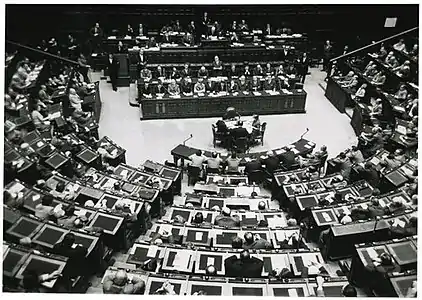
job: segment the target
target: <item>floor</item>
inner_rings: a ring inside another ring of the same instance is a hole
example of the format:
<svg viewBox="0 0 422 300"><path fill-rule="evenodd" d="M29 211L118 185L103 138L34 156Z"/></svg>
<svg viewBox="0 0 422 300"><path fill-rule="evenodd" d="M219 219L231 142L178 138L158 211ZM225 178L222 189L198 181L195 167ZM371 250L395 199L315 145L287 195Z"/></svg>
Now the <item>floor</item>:
<svg viewBox="0 0 422 300"><path fill-rule="evenodd" d="M137 94L135 84L128 87L119 88L117 92L112 91L111 84L101 79L102 73L91 73L91 80L95 81L100 80L100 90L103 103L100 121L100 136L107 136L127 150L126 159L129 165L138 166L148 159L159 162L172 159L169 151L192 134L193 138L185 144L202 149L213 149L212 140L211 124L216 122L220 118L209 118L141 121L139 108L129 106L129 99ZM334 156L357 142L356 137L350 124L350 119L347 115L339 113L324 96L325 82L324 83L325 74L315 67L307 78L304 89L307 93L306 113L302 114L261 116L261 122L267 122L267 129L265 135L264 146L255 147L252 151L259 151L283 146L296 140L309 128L306 138L316 143L318 148L322 145L327 145L330 157ZM91 281L91 286L86 293L102 293L101 278L95 277ZM325 266L331 276L336 276L336 272L339 268L337 262L328 262ZM117 253L113 256L117 262L125 262L127 258L127 253ZM193 191L192 187L188 187L185 176L182 185L182 194ZM174 205L184 205L182 197L175 197ZM279 207L277 201L271 201L270 209ZM263 194L271 192L261 189ZM217 151L224 152L223 148ZM359 296L363 295L360 290Z"/></svg>
<svg viewBox="0 0 422 300"><path fill-rule="evenodd" d="M126 159L128 164L136 166L142 163L147 159L162 162L167 159L172 159L169 151L192 134L193 138L185 144L204 149L213 149L212 140L211 124L216 122L219 118L182 119L170 120L154 120L140 121L140 115L139 108L129 106L129 97L134 97L136 93L136 87L123 87L114 92L111 87L105 80L101 80L100 86L101 96L103 103L100 124L100 136L108 136L118 144L127 149ZM325 74L317 69L311 69L311 75L308 75L304 88L307 94L306 114L294 114L261 116L261 122L267 122L267 128L264 141L264 146L255 147L252 151L271 149L285 145L296 140L309 128L306 138L316 143L318 147L324 144L328 146L329 156L336 156L338 153L356 143L356 138L350 123L350 119L344 114L340 114L324 96L324 91L319 84L323 81ZM102 73L91 73L91 79L95 81L100 79Z"/></svg>

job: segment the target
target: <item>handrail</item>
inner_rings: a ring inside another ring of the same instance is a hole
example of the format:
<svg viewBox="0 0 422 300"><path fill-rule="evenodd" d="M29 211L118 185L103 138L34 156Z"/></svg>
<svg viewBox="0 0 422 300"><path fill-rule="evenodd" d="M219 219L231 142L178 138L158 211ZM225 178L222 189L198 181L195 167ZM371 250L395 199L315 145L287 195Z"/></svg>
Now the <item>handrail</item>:
<svg viewBox="0 0 422 300"><path fill-rule="evenodd" d="M409 29L407 30L392 36L383 39L371 44L364 46L360 48L334 58L330 60L330 63L332 63L337 60L341 58L345 57L358 52L365 49L372 47L378 44L380 44L391 39L393 39L418 29L418 27L413 27L415 28Z"/></svg>
<svg viewBox="0 0 422 300"><path fill-rule="evenodd" d="M6 43L8 43L15 46L29 50L48 56L52 58L61 60L70 64L76 65L80 65L78 62L62 57L34 48L27 46L11 41L6 40Z"/></svg>

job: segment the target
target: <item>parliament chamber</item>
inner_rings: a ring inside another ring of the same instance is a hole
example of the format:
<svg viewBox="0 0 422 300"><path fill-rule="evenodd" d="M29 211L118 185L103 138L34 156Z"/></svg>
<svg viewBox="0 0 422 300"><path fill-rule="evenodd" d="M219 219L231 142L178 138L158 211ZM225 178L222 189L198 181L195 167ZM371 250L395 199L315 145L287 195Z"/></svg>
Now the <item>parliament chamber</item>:
<svg viewBox="0 0 422 300"><path fill-rule="evenodd" d="M87 5L50 5L57 15L55 31L38 23L40 33L30 39L24 29L6 20L4 122L3 262L3 293L51 293L310 297L417 297L418 121L418 6L389 5L376 19L384 28L352 40L364 27L358 26L344 41L339 28L316 35L318 18L330 15L328 6L260 5L240 7L233 6ZM330 26L345 26L340 19L364 14L365 4L348 12L333 6ZM6 19L29 14L36 6L6 5ZM390 24L393 10L398 14L397 28Z"/></svg>

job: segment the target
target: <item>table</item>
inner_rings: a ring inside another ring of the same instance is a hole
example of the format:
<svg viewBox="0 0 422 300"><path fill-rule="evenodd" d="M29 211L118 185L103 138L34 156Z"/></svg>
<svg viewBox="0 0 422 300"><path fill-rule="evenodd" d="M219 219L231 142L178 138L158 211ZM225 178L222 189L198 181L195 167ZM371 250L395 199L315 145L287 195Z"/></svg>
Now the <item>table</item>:
<svg viewBox="0 0 422 300"><path fill-rule="evenodd" d="M237 175L207 175L206 182L206 184L220 184L237 185L240 183L245 183L243 184L249 185L248 178L247 176Z"/></svg>
<svg viewBox="0 0 422 300"><path fill-rule="evenodd" d="M86 147L82 147L84 148L77 154L76 153L76 158L84 164L89 167L96 167L96 168L100 167L101 163L99 154L90 149Z"/></svg>
<svg viewBox="0 0 422 300"><path fill-rule="evenodd" d="M100 147L103 147L108 146L111 154L114 158L108 160L109 164L114 167L118 166L120 163L124 163L126 162L126 158L125 156L126 150L114 143L109 137L105 136L104 137L100 139L98 143Z"/></svg>
<svg viewBox="0 0 422 300"><path fill-rule="evenodd" d="M351 94L341 87L339 83L334 80L333 78L329 77L328 80L325 95L330 102L342 113L345 113L345 107L351 103L352 103L351 96Z"/></svg>
<svg viewBox="0 0 422 300"><path fill-rule="evenodd" d="M32 240L34 243L46 247L50 249L53 249L54 245L62 239L69 231L68 229L62 228L48 224L45 224L40 230L34 237Z"/></svg>
<svg viewBox="0 0 422 300"><path fill-rule="evenodd" d="M44 224L39 221L25 216L21 216L17 221L17 222L10 227L6 232L6 234L8 234L18 238L19 239L26 237L32 238L43 226Z"/></svg>
<svg viewBox="0 0 422 300"><path fill-rule="evenodd" d="M268 296L277 297L307 297L309 296L309 292L306 283L302 282L298 282L294 281L295 282L281 283L276 282L270 283L268 285Z"/></svg>
<svg viewBox="0 0 422 300"><path fill-rule="evenodd" d="M95 227L99 227L104 229L104 233L112 235L115 235L120 228L123 222L123 218L118 216L111 215L100 212L98 212L90 223L89 227L90 226Z"/></svg>
<svg viewBox="0 0 422 300"><path fill-rule="evenodd" d="M132 247L129 252L129 256L127 260L127 263L131 263L137 265L143 265L147 260L152 259L164 258L165 249L157 246L144 243L140 243L136 242Z"/></svg>
<svg viewBox="0 0 422 300"><path fill-rule="evenodd" d="M44 162L54 170L58 170L60 168L68 162L69 162L69 159L63 155L57 152Z"/></svg>
<svg viewBox="0 0 422 300"><path fill-rule="evenodd" d="M9 277L14 277L20 268L27 259L30 254L30 252L26 249L19 249L11 248L9 247L3 254L3 275Z"/></svg>
<svg viewBox="0 0 422 300"><path fill-rule="evenodd" d="M264 277L267 277L269 273L270 273L277 268L281 270L284 268L286 268L290 270L290 263L289 258L287 253L278 253L274 254L270 253L258 253L258 258L262 260L264 265L263 268L262 274L260 274Z"/></svg>
<svg viewBox="0 0 422 300"><path fill-rule="evenodd" d="M311 262L320 264L324 264L324 261L320 252L298 252L296 253L288 253L288 255L289 261L292 266L292 270L294 275L296 276L300 276L304 267L309 267L309 266ZM311 272L310 271L309 275L318 275Z"/></svg>
<svg viewBox="0 0 422 300"><path fill-rule="evenodd" d="M267 290L265 284L264 286L264 281L256 279L250 279L248 283L238 283L234 282L230 284L229 292L226 296L267 296Z"/></svg>
<svg viewBox="0 0 422 300"><path fill-rule="evenodd" d="M325 208L327 209L314 210L312 211L312 215L315 222L318 227L326 227L333 224L338 224L338 221L335 213L333 209L331 208Z"/></svg>
<svg viewBox="0 0 422 300"><path fill-rule="evenodd" d="M237 94L230 94L220 97L213 97L209 93L205 96L201 97L195 96L186 96L182 95L177 98L172 98L168 97L162 98L142 99L140 103L141 115L141 120L159 119L178 118L219 117L224 115L228 107L234 107L242 115L250 115L257 114L261 115L272 114L297 113L304 113L307 93L302 90L292 90L290 95L282 92L278 95L273 95L264 91L258 92L262 95L257 96L251 93L245 94L241 92Z"/></svg>
<svg viewBox="0 0 422 300"><path fill-rule="evenodd" d="M242 238L243 240L242 232L239 230L235 230L225 229L225 230L214 228L214 230L215 238L213 242L213 247L220 248L232 248L232 240L236 237Z"/></svg>
<svg viewBox="0 0 422 300"><path fill-rule="evenodd" d="M235 209L258 210L258 206L259 202L263 201L266 205L267 208L269 204L267 198L256 198L252 199L239 197L224 198L214 197L204 197L202 203L201 207L210 209L215 206L219 206L221 210L224 207L228 207L231 209Z"/></svg>
<svg viewBox="0 0 422 300"><path fill-rule="evenodd" d="M185 250L181 251L181 249L167 247L164 254L163 263L161 268L165 271L173 271L184 272L188 273L192 272L195 259L195 251L191 250Z"/></svg>
<svg viewBox="0 0 422 300"><path fill-rule="evenodd" d="M187 284L187 288L186 295L192 295L197 292L202 291L206 292L206 296L223 296L227 294L228 285L225 279L223 278L211 277L206 278L208 279L189 279Z"/></svg>
<svg viewBox="0 0 422 300"><path fill-rule="evenodd" d="M205 274L205 270L209 265L213 265L216 269L217 271L217 275L221 275L224 276L225 272L225 267L224 262L227 257L229 257L229 254L227 252L223 252L203 250L197 250L196 257L196 261L194 271L195 274Z"/></svg>
<svg viewBox="0 0 422 300"><path fill-rule="evenodd" d="M198 246L208 247L211 245L211 241L214 237L214 233L210 230L205 228L193 227L186 227L184 233L182 244L186 245L191 243L192 244Z"/></svg>
<svg viewBox="0 0 422 300"><path fill-rule="evenodd" d="M164 277L165 276L160 275L150 274L147 281L146 282L145 294L150 295L155 294L156 291L167 281L174 286L174 290L177 295L184 295L186 291L187 287L187 282L186 277L182 276L172 275Z"/></svg>
<svg viewBox="0 0 422 300"><path fill-rule="evenodd" d="M299 227L293 227L291 228L277 228L276 230L272 230L270 231L273 241L274 239L275 248L277 248L281 245L284 240L289 240L292 236L293 235L299 236L300 231Z"/></svg>
<svg viewBox="0 0 422 300"><path fill-rule="evenodd" d="M417 275L415 274L411 274L407 275L403 274L398 274L400 275L390 275L390 282L393 288L392 294L388 296L393 297L398 297L402 298L406 297L409 288L412 286L413 282L417 280Z"/></svg>

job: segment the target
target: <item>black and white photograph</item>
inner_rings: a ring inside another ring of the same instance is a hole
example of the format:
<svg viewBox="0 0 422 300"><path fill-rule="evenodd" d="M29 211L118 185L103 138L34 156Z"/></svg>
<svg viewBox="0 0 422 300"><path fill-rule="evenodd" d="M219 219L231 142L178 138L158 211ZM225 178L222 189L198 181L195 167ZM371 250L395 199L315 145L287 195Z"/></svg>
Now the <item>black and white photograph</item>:
<svg viewBox="0 0 422 300"><path fill-rule="evenodd" d="M37 297L82 295L99 298L101 294L195 296L417 298L418 205L419 2L413 1L393 3L303 3L221 1L101 3L15 3L4 3L4 107L2 273L0 298L19 299L26 293L42 293Z"/></svg>

